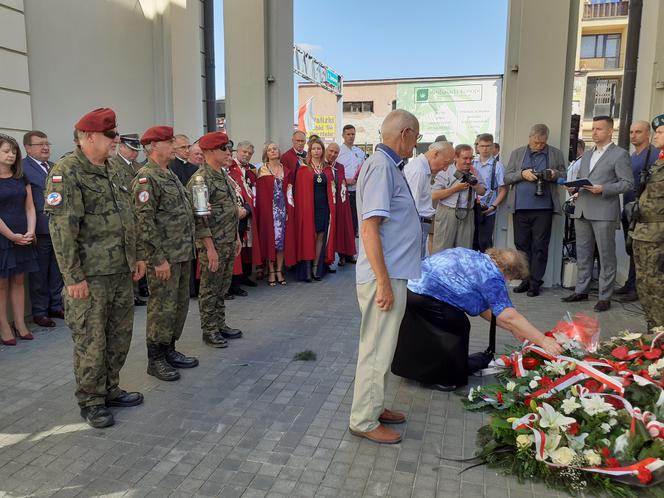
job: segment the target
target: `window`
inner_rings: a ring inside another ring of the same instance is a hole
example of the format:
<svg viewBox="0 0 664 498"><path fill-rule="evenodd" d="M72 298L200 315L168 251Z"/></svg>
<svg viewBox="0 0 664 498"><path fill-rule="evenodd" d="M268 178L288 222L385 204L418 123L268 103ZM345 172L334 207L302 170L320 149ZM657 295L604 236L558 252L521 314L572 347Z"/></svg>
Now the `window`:
<svg viewBox="0 0 664 498"><path fill-rule="evenodd" d="M373 101L350 101L343 103L343 112L356 113L373 113Z"/></svg>
<svg viewBox="0 0 664 498"><path fill-rule="evenodd" d="M580 57L582 59L597 58L601 58L605 59L604 64L604 68L615 68L619 67L621 34L602 34L598 35L582 35Z"/></svg>
<svg viewBox="0 0 664 498"><path fill-rule="evenodd" d="M619 118L620 107L621 79L613 79L593 78L589 77L587 81L585 106L584 113L584 119L588 120L597 115L608 115L614 118Z"/></svg>

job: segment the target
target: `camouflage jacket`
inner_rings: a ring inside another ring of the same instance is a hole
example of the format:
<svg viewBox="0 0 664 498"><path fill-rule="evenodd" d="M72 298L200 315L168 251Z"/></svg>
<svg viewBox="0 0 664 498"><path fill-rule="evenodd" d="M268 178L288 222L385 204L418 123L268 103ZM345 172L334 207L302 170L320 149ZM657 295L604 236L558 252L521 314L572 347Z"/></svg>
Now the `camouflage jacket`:
<svg viewBox="0 0 664 498"><path fill-rule="evenodd" d="M202 164L186 185L190 193L197 176L202 175L209 191L209 202L211 206L211 214L205 217L196 216L196 237L199 247L203 247L200 239L212 237L215 246L236 241L239 219L236 192L227 173L223 168L218 172L206 164Z"/></svg>
<svg viewBox="0 0 664 498"><path fill-rule="evenodd" d="M639 198L638 202L639 208L638 221L631 235L634 240L638 240L650 242L659 242L664 241L664 159L660 159L651 166L651 174L645 189Z"/></svg>
<svg viewBox="0 0 664 498"><path fill-rule="evenodd" d="M116 155L110 158L110 162L115 163L120 170L125 174L128 179L128 183L130 184L138 171L142 166L134 160L129 165L120 155Z"/></svg>
<svg viewBox="0 0 664 498"><path fill-rule="evenodd" d="M153 266L159 265L166 260L170 263L180 263L192 260L194 256L194 229L193 208L187 192L173 172L168 169L163 169L151 160L138 171L132 183L132 187L139 234L139 242L146 255L146 261Z"/></svg>
<svg viewBox="0 0 664 498"><path fill-rule="evenodd" d="M78 147L73 153L63 158L50 170L45 191L45 212L49 217L49 227L58 263L66 286L84 281L87 276L109 275L133 271L136 260L143 260L142 254L137 254L136 233L130 188L123 175L114 164L107 161L104 166L93 165Z"/></svg>

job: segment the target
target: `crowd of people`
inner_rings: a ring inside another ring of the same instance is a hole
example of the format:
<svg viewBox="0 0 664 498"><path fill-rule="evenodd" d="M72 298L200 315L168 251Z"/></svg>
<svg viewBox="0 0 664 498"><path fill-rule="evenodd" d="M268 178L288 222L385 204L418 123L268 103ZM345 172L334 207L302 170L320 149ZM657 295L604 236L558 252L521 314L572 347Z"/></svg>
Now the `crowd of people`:
<svg viewBox="0 0 664 498"><path fill-rule="evenodd" d="M115 423L109 408L142 404L144 395L119 388L119 375L131 342L134 306L147 306L146 338L147 373L165 382L180 379L180 369L195 368L199 360L176 349L187 318L190 297L197 295L203 343L221 349L244 334L228 324L225 303L264 280L269 287L286 287L288 278L314 283L343 264L356 263L357 294L362 317L355 389L350 422L351 433L379 442L398 443L401 434L383 425L404 422L405 416L384 407L385 376L389 370L445 392L466 384L470 324L465 315L480 316L556 355L560 346L537 330L511 303L507 281L520 280L512 292L538 296L543 282L554 215L562 215L561 188L568 190L567 212L575 224L579 274L575 292L562 300L571 302L587 300L596 251L601 264L597 311L608 310L616 275L615 231L621 215L620 193L638 207L621 212L634 273L618 292L628 297L638 292L650 327L663 324L662 289L664 218L660 199L663 173L664 115L652 121L656 144L652 147L648 122L634 122L631 135L635 151L632 156L612 143L613 121L602 115L593 119L593 148L579 147L579 158L568 167L561 151L548 143L549 129L545 124L533 124L525 145L512 151L506 166L499 160L499 149L490 133L479 134L474 145L449 143L443 136L410 161L420 137L417 117L399 109L389 114L381 126L382 141L370 157L354 145L355 127L343 127L343 144L325 143L318 137L295 131L287 152L274 142L264 143L259 164L251 164L256 149L248 140L236 144L222 131L210 132L194 141L166 126L154 126L142 133L119 134L114 111L105 107L86 114L75 124L75 149L52 164L47 134L37 130L24 134L25 159L15 139L0 134L0 333L4 345L34 339L24 320L24 276L28 274L32 318L38 326L55 327L54 318L64 319L73 334L76 395L83 418L95 428ZM515 250L493 248L496 212L503 203L513 218ZM9 324L7 302L11 303L14 322Z"/></svg>

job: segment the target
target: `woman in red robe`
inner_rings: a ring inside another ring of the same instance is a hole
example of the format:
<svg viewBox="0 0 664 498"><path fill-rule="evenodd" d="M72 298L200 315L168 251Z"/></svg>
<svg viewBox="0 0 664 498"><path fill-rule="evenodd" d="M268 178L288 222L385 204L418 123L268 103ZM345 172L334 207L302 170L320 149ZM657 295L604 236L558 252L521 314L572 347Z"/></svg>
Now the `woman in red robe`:
<svg viewBox="0 0 664 498"><path fill-rule="evenodd" d="M331 143L326 149L326 163L333 171L336 189L336 222L335 249L339 257L339 266L344 266L346 257L351 258L356 254L356 247L350 202L350 198L347 194L347 188L345 176L345 167L340 163L336 162L340 149L336 143Z"/></svg>
<svg viewBox="0 0 664 498"><path fill-rule="evenodd" d="M280 161L280 151L277 144L269 142L265 145L262 156L263 165L257 170L256 191L256 224L259 243L259 250L262 260L267 262L268 268L268 285L273 286L277 284L287 285L283 274L286 232L289 224L287 220L287 198L289 190L288 178L284 178L284 168Z"/></svg>
<svg viewBox="0 0 664 498"><path fill-rule="evenodd" d="M334 261L336 224L336 190L332 168L325 168L324 156L325 148L323 142L316 137L309 141L307 158L305 163L292 172L294 207L290 209L295 221L293 234L288 230L287 240L286 263L296 262L298 266L296 273L298 278L305 281L320 280L324 273L326 264L330 264Z"/></svg>

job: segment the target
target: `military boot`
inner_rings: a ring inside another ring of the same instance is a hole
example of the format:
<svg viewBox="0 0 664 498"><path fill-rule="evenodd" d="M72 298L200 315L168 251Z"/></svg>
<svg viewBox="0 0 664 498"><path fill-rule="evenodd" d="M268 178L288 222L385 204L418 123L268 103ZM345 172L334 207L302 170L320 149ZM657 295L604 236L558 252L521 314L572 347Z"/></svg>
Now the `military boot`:
<svg viewBox="0 0 664 498"><path fill-rule="evenodd" d="M217 348L224 348L228 347L228 341L224 338L223 338L219 332L210 332L204 331L202 337L205 344L212 347Z"/></svg>
<svg viewBox="0 0 664 498"><path fill-rule="evenodd" d="M176 339L172 339L171 344L167 348L165 355L165 358L169 365L175 368L193 368L199 365L198 359L194 357L189 357L179 352L175 348Z"/></svg>
<svg viewBox="0 0 664 498"><path fill-rule="evenodd" d="M180 378L180 373L166 361L165 354L169 345L159 344L147 344L148 354L148 362L147 373L163 381L174 381Z"/></svg>

